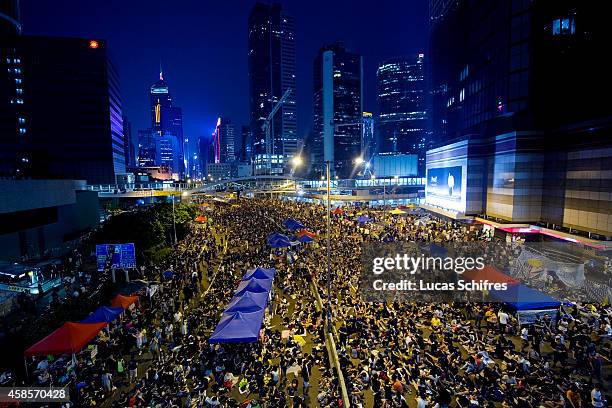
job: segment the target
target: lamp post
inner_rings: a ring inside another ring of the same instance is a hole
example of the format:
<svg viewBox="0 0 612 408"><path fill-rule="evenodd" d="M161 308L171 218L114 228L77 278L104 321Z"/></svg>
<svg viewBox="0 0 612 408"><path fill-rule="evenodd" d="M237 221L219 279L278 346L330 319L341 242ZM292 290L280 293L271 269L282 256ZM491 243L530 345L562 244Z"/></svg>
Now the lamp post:
<svg viewBox="0 0 612 408"><path fill-rule="evenodd" d="M327 215L326 219L327 225L326 229L327 247L327 315L328 329L331 334L332 331L332 322L331 299L331 240L330 233L331 217L331 213L330 206L331 208L330 193L330 162L326 161L327 189Z"/></svg>
<svg viewBox="0 0 612 408"><path fill-rule="evenodd" d="M172 205L173 223L174 241L175 246L177 242L176 224L175 215L175 197L173 193L172 198Z"/></svg>
<svg viewBox="0 0 612 408"><path fill-rule="evenodd" d="M294 174L297 167L301 166L303 162L303 159L299 156L294 156L291 160L293 166L291 174L293 176L294 182L295 192L297 193L298 190L297 185L297 181Z"/></svg>

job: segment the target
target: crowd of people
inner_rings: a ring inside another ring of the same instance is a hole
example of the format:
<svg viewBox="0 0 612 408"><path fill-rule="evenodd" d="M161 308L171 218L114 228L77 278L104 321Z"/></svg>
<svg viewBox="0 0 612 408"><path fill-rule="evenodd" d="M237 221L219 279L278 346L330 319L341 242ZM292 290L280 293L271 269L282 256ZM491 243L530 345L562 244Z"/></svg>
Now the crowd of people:
<svg viewBox="0 0 612 408"><path fill-rule="evenodd" d="M561 309L559 315L538 317L533 325L522 325L501 303L371 302L364 300L359 289L363 246L378 242L467 242L494 239L482 230L418 213L394 215L385 210L344 207L344 212L331 217L331 282L327 282L325 227L326 213L325 206L265 199L242 199L236 204L210 202L199 208L212 219L210 223L193 225L190 233L161 265L147 264L141 270L149 284L148 295L100 334L93 345L72 359L68 356L32 361L31 373L36 385L71 385L73 406L145 407L343 407L342 385L351 405L357 407L565 407L606 407L607 364L610 358L610 307L605 305L576 305ZM257 267L275 267L274 290L258 343L210 344L209 338L245 271ZM286 232L281 222L289 217L298 220L317 236L314 242L283 249L270 249L265 238L272 232ZM336 350L325 342L326 319L331 318ZM342 372L335 370L336 355ZM359 216L367 216L368 222L358 221Z"/></svg>

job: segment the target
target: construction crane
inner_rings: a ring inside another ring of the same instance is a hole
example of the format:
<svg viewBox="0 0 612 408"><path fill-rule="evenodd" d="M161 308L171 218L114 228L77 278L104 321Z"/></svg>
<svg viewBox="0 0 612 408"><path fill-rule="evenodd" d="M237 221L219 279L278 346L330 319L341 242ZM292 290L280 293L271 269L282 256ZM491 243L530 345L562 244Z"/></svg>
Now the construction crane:
<svg viewBox="0 0 612 408"><path fill-rule="evenodd" d="M277 103L273 108L268 116L265 120L262 128L265 133L266 151L267 161L271 170L271 166L272 160L270 155L274 153L271 150L272 145L271 140L270 130L270 126L274 116L287 99L293 90L289 87Z"/></svg>

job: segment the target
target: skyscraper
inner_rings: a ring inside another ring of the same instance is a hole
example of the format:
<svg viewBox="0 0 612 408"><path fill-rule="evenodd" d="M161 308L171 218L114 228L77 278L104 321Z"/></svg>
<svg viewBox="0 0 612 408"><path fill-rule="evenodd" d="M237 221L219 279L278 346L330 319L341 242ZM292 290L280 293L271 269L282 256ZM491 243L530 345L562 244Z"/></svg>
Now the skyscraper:
<svg viewBox="0 0 612 408"><path fill-rule="evenodd" d="M232 162L236 159L235 154L235 143L234 126L229 119L219 117L216 128L216 140L219 146L216 146L217 156L214 162L221 163L228 163Z"/></svg>
<svg viewBox="0 0 612 408"><path fill-rule="evenodd" d="M129 167L135 167L135 150L132 138L131 122L128 119L126 115L123 115L123 123L124 145L124 149L126 169Z"/></svg>
<svg viewBox="0 0 612 408"><path fill-rule="evenodd" d="M238 158L241 162L247 163L251 163L252 151L252 135L250 126L244 124L241 128L240 140L241 140L239 153Z"/></svg>
<svg viewBox="0 0 612 408"><path fill-rule="evenodd" d="M428 152L427 173L443 175L460 168L464 205L458 210L516 222L538 222L608 236L612 236L612 216L609 210L610 177L612 117L608 108L612 85L609 79L612 65L604 50L612 40L612 33L607 24L607 15L597 3L572 0L554 2L501 0L493 2L430 0L430 60L433 101L433 138L439 148Z"/></svg>
<svg viewBox="0 0 612 408"><path fill-rule="evenodd" d="M353 173L353 161L356 157L361 155L362 127L362 94L363 80L362 59L360 55L349 52L341 42L322 47L314 62L314 134L312 150L314 154L314 170L322 173L326 160L334 163L332 171L343 177L350 177Z"/></svg>
<svg viewBox="0 0 612 408"><path fill-rule="evenodd" d="M428 134L428 120L424 59L424 54L419 54L415 56L394 58L382 62L377 69L377 92L379 111L377 124L378 142L378 151L382 153L392 152L418 154L420 174L424 174L425 168L425 153Z"/></svg>
<svg viewBox="0 0 612 408"><path fill-rule="evenodd" d="M45 178L84 179L90 184L115 183L115 174L125 172L125 142L123 132L121 100L117 71L107 56L106 44L103 40L22 36L0 36L0 174L6 176Z"/></svg>
<svg viewBox="0 0 612 408"><path fill-rule="evenodd" d="M250 95L250 124L253 141L253 156L256 162L264 164L258 167L262 172L271 170L275 173L282 172L287 160L295 154L298 147L297 124L295 35L294 19L283 12L280 4L267 4L258 2L252 9L248 20L249 44L248 58ZM278 111L274 114L270 123L270 153L275 159L267 158L266 135L263 128L267 118L288 88L290 93Z"/></svg>
<svg viewBox="0 0 612 408"><path fill-rule="evenodd" d="M163 142L164 145L170 145L177 150L173 153L176 159L162 161L170 163L178 168L171 168L172 172L177 174L180 179L185 178L184 145L182 119L182 111L180 107L174 106L168 85L164 79L163 74L160 69L159 80L154 83L150 89L151 125L152 130L160 136L168 138L176 138L177 142Z"/></svg>

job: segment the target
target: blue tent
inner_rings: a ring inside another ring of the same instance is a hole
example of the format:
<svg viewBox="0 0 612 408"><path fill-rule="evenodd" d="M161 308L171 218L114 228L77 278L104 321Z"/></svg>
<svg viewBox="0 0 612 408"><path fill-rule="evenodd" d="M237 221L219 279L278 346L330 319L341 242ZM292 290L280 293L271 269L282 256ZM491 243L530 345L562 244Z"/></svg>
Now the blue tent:
<svg viewBox="0 0 612 408"><path fill-rule="evenodd" d="M562 303L549 296L522 284L517 284L515 285L508 285L507 290L493 290L489 292L490 296L499 301L505 303L514 310L532 310L552 308L558 308Z"/></svg>
<svg viewBox="0 0 612 408"><path fill-rule="evenodd" d="M268 293L272 286L272 279L262 279L252 278L245 281L241 281L235 293L235 296L241 296L244 292L263 293Z"/></svg>
<svg viewBox="0 0 612 408"><path fill-rule="evenodd" d="M252 312L264 309L267 303L268 297L268 293L260 293L246 292L239 296L235 296L230 302L225 310L226 313L239 311L244 312Z"/></svg>
<svg viewBox="0 0 612 408"><path fill-rule="evenodd" d="M252 278L261 279L272 279L275 275L275 269L272 268L268 269L257 267L259 268L247 270L247 272L244 276L242 280L244 281L249 280Z"/></svg>
<svg viewBox="0 0 612 408"><path fill-rule="evenodd" d="M289 219L284 220L283 223L286 228L290 230L294 230L301 229L305 228L303 224L298 221L294 219L289 218Z"/></svg>
<svg viewBox="0 0 612 408"><path fill-rule="evenodd" d="M364 223L369 222L372 220L366 215L362 215L357 218L357 221L360 223Z"/></svg>
<svg viewBox="0 0 612 408"><path fill-rule="evenodd" d="M163 277L167 279L172 279L174 275L174 272L170 271L167 271L163 272Z"/></svg>
<svg viewBox="0 0 612 408"><path fill-rule="evenodd" d="M124 309L120 307L115 307L101 306L80 322L83 323L92 323L111 322L118 318L121 313L123 313Z"/></svg>
<svg viewBox="0 0 612 408"><path fill-rule="evenodd" d="M240 312L224 313L209 340L210 343L238 343L257 342L264 315L264 310L260 310L255 312Z"/></svg>
<svg viewBox="0 0 612 408"><path fill-rule="evenodd" d="M298 240L299 242L304 243L308 243L314 241L314 239L306 235L304 235L298 238Z"/></svg>
<svg viewBox="0 0 612 408"><path fill-rule="evenodd" d="M275 248L289 247L291 245L290 241L288 237L282 234L278 233L274 233L267 237L267 242L270 247Z"/></svg>

